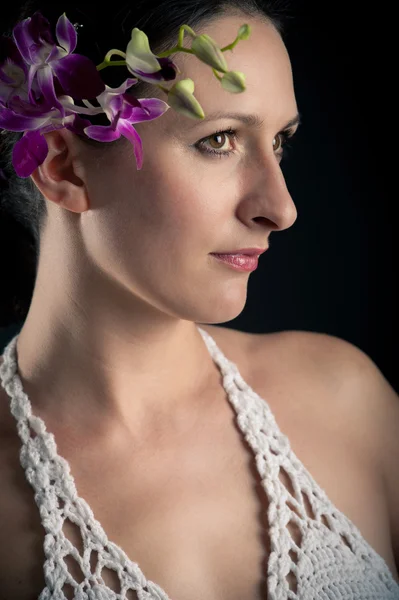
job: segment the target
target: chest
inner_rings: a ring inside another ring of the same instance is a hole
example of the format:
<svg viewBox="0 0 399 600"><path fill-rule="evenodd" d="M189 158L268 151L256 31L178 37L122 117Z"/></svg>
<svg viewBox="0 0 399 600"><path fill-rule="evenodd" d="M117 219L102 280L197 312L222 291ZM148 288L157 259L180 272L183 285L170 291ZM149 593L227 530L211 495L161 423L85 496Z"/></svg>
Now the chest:
<svg viewBox="0 0 399 600"><path fill-rule="evenodd" d="M162 587L173 600L267 600L267 567L270 550L267 496L261 485L253 454L235 422L235 411L220 391L217 400L218 409L206 415L174 443L153 444L151 450L137 454L122 443L116 451L99 450L99 444L72 447L70 443L63 445L62 435L58 436L58 451L69 460L79 495L86 500L111 541L123 549L129 558L138 563L145 576ZM288 436L293 450L337 507L352 520L372 547L385 559L392 572L396 573L392 553L385 502L377 476L365 456L360 455L343 440L338 444L334 438L334 428L323 423L314 412L314 418L300 418L311 405L298 402L303 408L298 412L290 402L291 394L264 387L259 381L253 381L258 393L267 398L281 430ZM2 461L6 484L1 495L2 530L8 546L2 544L0 590L2 598L25 600L36 599L44 586L43 571L43 530L30 486L26 481L18 460L18 439L8 446L8 460ZM66 520L63 532L79 551L84 551L79 527ZM112 589L118 592L118 580L112 569L103 569L103 580ZM79 581L79 568L73 559L67 559L69 572ZM289 475L282 470L279 478L290 492L293 488ZM290 584L293 589L295 582L291 574ZM289 532L295 538L297 532L293 529ZM97 559L93 552L93 569ZM280 399L274 405L272 397Z"/></svg>

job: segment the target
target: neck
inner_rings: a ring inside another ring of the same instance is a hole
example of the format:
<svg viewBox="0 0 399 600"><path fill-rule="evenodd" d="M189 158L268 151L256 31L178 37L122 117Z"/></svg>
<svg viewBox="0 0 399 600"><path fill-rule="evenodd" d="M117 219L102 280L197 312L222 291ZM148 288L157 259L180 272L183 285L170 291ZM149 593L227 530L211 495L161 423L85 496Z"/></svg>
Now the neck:
<svg viewBox="0 0 399 600"><path fill-rule="evenodd" d="M67 316L67 311L57 318L36 319L33 305L19 335L17 346L19 372L26 392L32 403L34 413L64 424L80 422L83 428L102 422L132 424L142 430L152 423L154 418L171 420L199 409L206 389L213 383L219 382L219 374L196 324L190 321L170 319L168 323L131 327L126 324L122 332L108 322L81 320L77 322Z"/></svg>

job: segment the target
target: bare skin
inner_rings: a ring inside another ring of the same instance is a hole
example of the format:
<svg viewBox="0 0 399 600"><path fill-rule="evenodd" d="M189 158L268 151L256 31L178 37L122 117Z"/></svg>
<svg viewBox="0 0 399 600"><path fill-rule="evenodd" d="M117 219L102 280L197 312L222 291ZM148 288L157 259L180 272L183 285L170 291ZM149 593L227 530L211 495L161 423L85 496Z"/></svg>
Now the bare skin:
<svg viewBox="0 0 399 600"><path fill-rule="evenodd" d="M56 438L59 453L69 461L80 496L86 499L111 540L122 548L132 560L138 562L146 577L159 584L173 600L264 600L266 596L266 568L269 549L267 518L267 498L260 487L252 453L234 422L234 410L226 399L216 365L201 402L202 410L186 417L179 427L157 436L157 440L135 449L131 438L123 428L98 431L85 435L56 423L50 415L40 414ZM307 344L298 333L253 335L210 325L200 325L212 335L226 356L235 362L244 378L269 404L281 429L289 438L293 450L339 509L352 520L372 547L385 559L395 579L399 581L392 550L384 491L374 457L359 452L358 442L341 426L341 438L336 437L337 412L327 410L337 402L337 393L312 369ZM0 592L3 599L34 600L43 588L43 531L31 488L25 479L18 458L19 441L14 420L8 410L8 397L0 389L1 423L0 466L2 483L0 529L7 543L0 546ZM79 535L66 525L67 535L79 546ZM110 571L105 577L111 588L115 580ZM294 590L296 581L292 578L290 582ZM318 408L322 396L323 411ZM298 353L298 342L304 352Z"/></svg>
<svg viewBox="0 0 399 600"><path fill-rule="evenodd" d="M280 168L280 134L298 113L289 58L282 40L270 24L233 15L209 24L206 31L221 47L231 42L244 21L253 27L251 37L228 54L229 68L247 74L247 91L239 96L223 92L207 66L187 55L178 60L182 78L193 78L196 96L207 115L215 111L256 114L261 125L254 127L225 115L210 123L197 123L170 110L160 120L137 125L145 151L144 169L137 171L131 147L120 145L102 155L65 129L46 134L50 154L31 177L47 201L49 219L42 236L37 278L29 312L18 341L19 370L36 415L41 416L56 439L59 453L69 461L80 496L84 497L111 539L175 600L264 600L268 546L266 497L260 491L252 456L234 422L234 411L225 398L218 371L193 324L229 322L242 312L246 302L248 275L219 264L210 254L254 246L266 248L271 234L293 226L297 213ZM285 335L253 336L207 326L226 355L238 365L243 376L268 402L298 455L342 511L350 517L394 571L386 506L378 468L366 442L349 431L341 411L332 409L343 396L314 365ZM6 600L35 600L43 587L43 531L31 488L18 461L20 443L4 392L0 394L0 598ZM196 145L222 128L238 130L237 144L226 135L221 142L232 154L222 159L201 155Z"/></svg>

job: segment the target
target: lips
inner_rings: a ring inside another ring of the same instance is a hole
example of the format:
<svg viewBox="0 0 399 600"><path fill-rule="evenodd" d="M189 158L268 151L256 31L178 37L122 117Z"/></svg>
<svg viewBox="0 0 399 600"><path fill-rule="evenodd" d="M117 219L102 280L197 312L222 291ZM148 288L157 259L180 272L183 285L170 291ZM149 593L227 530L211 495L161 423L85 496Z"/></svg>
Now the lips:
<svg viewBox="0 0 399 600"><path fill-rule="evenodd" d="M218 261L228 265L233 268L240 271L252 271L256 269L258 265L258 254L251 255L239 254L221 254L211 253Z"/></svg>
<svg viewBox="0 0 399 600"><path fill-rule="evenodd" d="M212 253L213 254L221 255L242 256L258 256L266 251L268 248L264 249L260 248L241 248L243 249L234 250L226 252L222 252Z"/></svg>

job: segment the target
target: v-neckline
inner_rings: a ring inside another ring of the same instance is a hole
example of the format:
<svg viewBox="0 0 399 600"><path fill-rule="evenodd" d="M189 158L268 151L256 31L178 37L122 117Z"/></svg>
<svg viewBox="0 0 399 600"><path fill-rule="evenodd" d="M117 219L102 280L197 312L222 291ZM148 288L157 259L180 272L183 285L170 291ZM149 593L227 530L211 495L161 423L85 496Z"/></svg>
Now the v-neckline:
<svg viewBox="0 0 399 600"><path fill-rule="evenodd" d="M44 420L33 414L30 400L24 391L18 372L17 351L16 346L18 334L5 347L0 371L1 384L11 398L11 411L17 422L18 433L23 443L20 454L20 460L29 482L35 490L35 500L39 507L46 532L44 543L46 559L44 568L46 585L39 596L39 600L48 600L48 591L54 591L54 547L61 547L65 555L73 554L78 562L79 553L65 535L62 528L66 518L84 528L87 538L94 544L100 544L103 554L107 556L107 565L123 566L123 574L130 583L126 590L134 589L139 600L173 600L163 588L146 577L138 563L129 557L121 547L110 540L85 498L79 496L69 462L58 453L54 434L48 432ZM282 433L266 400L257 394L242 377L236 364L226 357L209 333L197 326L213 360L222 375L222 385L229 401L235 410L238 427L252 450L257 470L269 503L267 522L273 516L274 520L288 523L291 518L298 520L292 508L298 512L303 521L312 521L316 529L322 529L323 535L329 536L332 532L319 518L315 521L309 517L301 496L302 489L310 491L314 501L319 503L330 516L330 522L343 523L356 540L357 545L394 580L385 560L368 544L352 521L333 505L326 493L292 451L288 437ZM267 597L280 598L282 593L290 593L288 584L284 577L279 577L281 560L291 560L294 568L296 564L288 555L287 549L293 540L287 528L277 524L269 526L270 550L267 562ZM279 479L280 465L291 475L295 471L296 483L292 482L295 493L300 500L293 496ZM59 498L68 504L69 512L64 518L56 505ZM109 591L109 600L118 600L121 596L107 587ZM85 588L91 590L104 590L105 582ZM41 462L47 466L41 473L37 467ZM56 600L62 600L63 596L50 596ZM61 543L55 539L57 535L61 537ZM63 584L58 590L62 594Z"/></svg>
<svg viewBox="0 0 399 600"><path fill-rule="evenodd" d="M100 522L96 518L89 504L78 492L69 462L58 452L54 434L48 431L44 420L33 413L31 403L23 388L18 372L17 353L16 345L18 334L11 341L4 353L4 362L0 369L14 361L15 367L12 382L8 382L8 394L12 396L11 411L18 422L18 431L23 442L21 453L21 463L26 471L27 478L37 492L37 487L32 479L28 456L33 451L35 460L40 460L39 455L44 455L46 459L53 462L52 473L59 483L58 496L68 498L72 506L76 507L78 515L83 515L84 523L90 526L87 535L95 536L101 543L103 549L108 548L132 578L138 582L139 590L145 592L144 596L138 595L139 600L173 600L161 586L146 577L138 562L131 559L121 547L109 539ZM254 437L251 424L258 411L248 400L262 400L248 385L241 376L237 366L225 356L211 335L200 327L197 326L212 359L219 369L222 379L222 385L229 401L235 409L238 426L252 448L256 462L259 464L256 451L252 446ZM269 424L277 427L273 434L275 438L279 438L285 451L288 452L289 446L288 440L279 430L271 412L265 402L264 410L268 417ZM75 549L64 532L59 523L57 535L61 536L63 544L67 547L68 553L73 554ZM49 530L45 538L44 547L49 549L55 543L54 534ZM47 598L48 581L39 596L39 600ZM109 588L110 600L121 597ZM48 568L49 558L46 553L45 570L52 571L53 567ZM75 523L71 513L65 517ZM241 399L243 391L246 395L244 404ZM40 500L35 493L36 502L40 505ZM30 436L30 430L34 431L35 437ZM45 529L48 529L44 520Z"/></svg>

